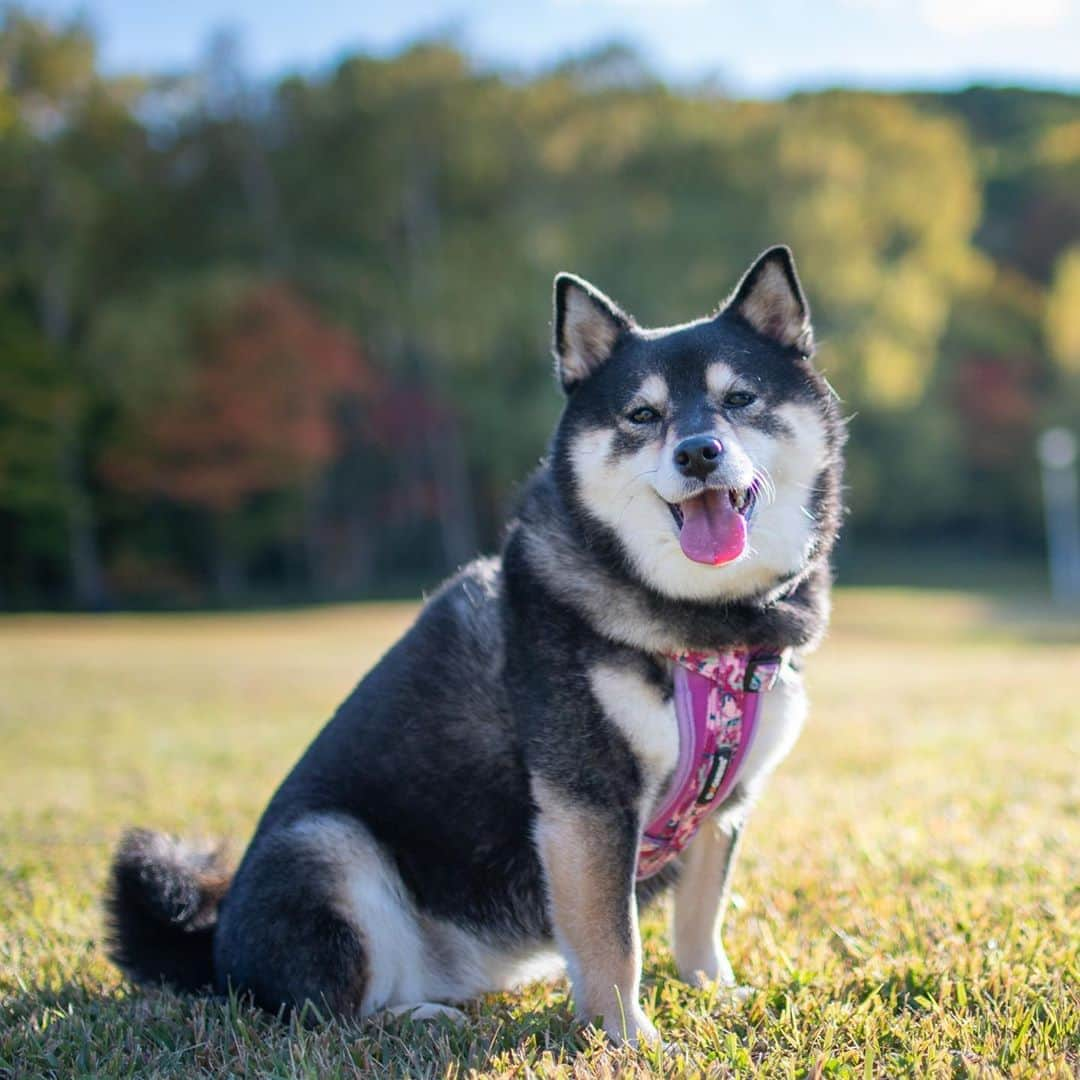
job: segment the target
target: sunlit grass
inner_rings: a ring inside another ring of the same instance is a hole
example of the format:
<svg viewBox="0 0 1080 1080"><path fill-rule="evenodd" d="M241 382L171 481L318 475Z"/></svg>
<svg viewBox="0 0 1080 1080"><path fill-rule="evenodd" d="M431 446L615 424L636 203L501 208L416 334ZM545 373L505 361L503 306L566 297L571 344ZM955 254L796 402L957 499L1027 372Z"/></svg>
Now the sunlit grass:
<svg viewBox="0 0 1080 1080"><path fill-rule="evenodd" d="M127 822L243 842L269 794L335 704L414 615L408 606L351 607L283 614L85 618L34 617L0 620L0 1073L16 1076L379 1075L594 1075L933 1076L1076 1076L1080 1060L1080 627L1069 620L975 596L864 590L840 594L831 640L810 666L815 714L796 752L782 768L750 829L726 942L738 974L757 990L740 1006L676 982L657 913L646 920L646 997L667 1044L666 1057L612 1050L571 1024L565 984L537 985L521 996L496 996L470 1007L466 1029L326 1025L311 1030L286 1026L237 1004L132 990L103 959L98 901L110 848Z"/></svg>

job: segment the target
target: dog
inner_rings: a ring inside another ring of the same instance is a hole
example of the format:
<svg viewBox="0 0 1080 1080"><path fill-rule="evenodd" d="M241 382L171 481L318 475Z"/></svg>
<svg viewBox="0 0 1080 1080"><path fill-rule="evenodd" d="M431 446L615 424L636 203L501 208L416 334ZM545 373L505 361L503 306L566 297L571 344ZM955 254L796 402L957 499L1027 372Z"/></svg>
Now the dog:
<svg viewBox="0 0 1080 1080"><path fill-rule="evenodd" d="M240 991L268 1010L315 1008L348 1017L407 1012L418 1018L454 1011L451 1005L567 967L578 1018L598 1021L614 1042L653 1042L658 1034L640 1004L639 908L673 888L673 949L681 979L734 986L719 933L740 834L765 781L795 742L805 717L802 660L821 640L828 620L831 552L840 526L843 425L836 397L814 364L810 313L789 249L777 246L760 255L716 314L679 326L646 330L594 286L566 272L555 277L553 350L565 404L546 458L524 488L498 558L479 559L458 572L427 601L415 623L345 700L274 794L234 875L217 854L144 829L127 832L113 861L106 900L111 958L131 979L188 990ZM673 843L645 832L684 751L677 701L684 660L722 655L749 666L757 650L783 660L769 693L752 694L733 684L713 711L714 739L738 727L742 697L760 699L753 742L713 747L710 769L725 769L742 753L737 782L722 794L690 798L695 818ZM640 871L647 839L656 871Z"/></svg>

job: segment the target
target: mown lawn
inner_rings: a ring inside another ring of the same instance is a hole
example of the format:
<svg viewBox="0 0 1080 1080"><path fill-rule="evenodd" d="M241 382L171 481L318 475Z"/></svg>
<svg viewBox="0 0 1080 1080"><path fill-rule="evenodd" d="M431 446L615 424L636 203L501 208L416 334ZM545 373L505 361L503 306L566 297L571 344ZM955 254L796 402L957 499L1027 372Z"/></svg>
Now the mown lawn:
<svg viewBox="0 0 1080 1080"><path fill-rule="evenodd" d="M750 828L726 941L736 971L755 991L739 1006L676 982L656 912L646 921L646 1004L668 1044L665 1056L608 1050L596 1036L573 1028L563 982L472 1004L468 1028L328 1024L312 1031L282 1024L234 1001L190 1000L127 986L102 956L99 897L109 852L125 823L137 823L243 843L269 793L331 709L413 615L406 606L365 606L278 614L91 618L27 617L0 621L0 1076L437 1076L480 1075L1067 1076L1080 1073L1080 623L977 596L860 590L840 593L832 638L810 668L815 713L797 751L783 767Z"/></svg>

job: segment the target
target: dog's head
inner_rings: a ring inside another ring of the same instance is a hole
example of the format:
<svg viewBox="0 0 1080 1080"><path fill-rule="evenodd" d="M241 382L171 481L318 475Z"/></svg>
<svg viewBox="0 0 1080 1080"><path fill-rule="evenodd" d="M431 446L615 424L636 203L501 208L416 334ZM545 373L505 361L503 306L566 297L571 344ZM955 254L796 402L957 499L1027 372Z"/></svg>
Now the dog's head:
<svg viewBox="0 0 1080 1080"><path fill-rule="evenodd" d="M644 329L595 287L570 274L555 279L554 348L559 378L569 398L554 442L554 470L576 513L614 536L635 576L663 596L696 600L732 599L761 594L795 575L831 540L836 527L838 455L843 436L833 393L812 364L813 338L808 308L788 248L776 247L759 256L717 315L672 328Z"/></svg>

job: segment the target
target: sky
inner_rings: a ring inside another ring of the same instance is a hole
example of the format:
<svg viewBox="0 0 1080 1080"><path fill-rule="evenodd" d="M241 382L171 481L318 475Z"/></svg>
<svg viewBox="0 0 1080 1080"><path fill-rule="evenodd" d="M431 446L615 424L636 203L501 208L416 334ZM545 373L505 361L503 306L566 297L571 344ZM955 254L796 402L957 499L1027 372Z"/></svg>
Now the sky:
<svg viewBox="0 0 1080 1080"><path fill-rule="evenodd" d="M831 84L877 87L951 87L975 81L1040 85L1080 91L1080 0L348 0L310 0L287 3L266 0L90 0L24 0L33 11L63 16L84 12L98 32L105 67L112 72L180 70L196 65L212 32L226 27L240 33L246 64L254 75L273 75L292 70L313 71L356 49L386 55L421 37L448 33L482 62L529 71L564 55L617 39L637 46L661 76L684 83L713 77L739 94L768 96Z"/></svg>

